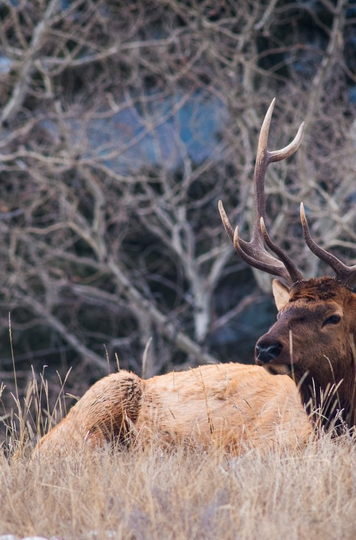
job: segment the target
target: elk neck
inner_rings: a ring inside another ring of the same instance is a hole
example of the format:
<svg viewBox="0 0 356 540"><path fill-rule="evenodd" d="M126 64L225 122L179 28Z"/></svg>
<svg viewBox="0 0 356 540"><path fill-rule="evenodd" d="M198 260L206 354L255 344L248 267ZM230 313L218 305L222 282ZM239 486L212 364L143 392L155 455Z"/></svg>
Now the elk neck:
<svg viewBox="0 0 356 540"><path fill-rule="evenodd" d="M334 428L338 433L346 426L350 428L354 427L356 422L356 319L356 295L347 287L331 278L321 278L306 281L291 289L290 304L296 303L298 299L304 299L305 308L310 310L317 330L319 325L319 335L314 335L317 342L311 345L310 353L312 358L305 364L310 366L308 371L303 374L297 370L302 401L315 424L325 429ZM338 324L326 324L335 313L342 318Z"/></svg>

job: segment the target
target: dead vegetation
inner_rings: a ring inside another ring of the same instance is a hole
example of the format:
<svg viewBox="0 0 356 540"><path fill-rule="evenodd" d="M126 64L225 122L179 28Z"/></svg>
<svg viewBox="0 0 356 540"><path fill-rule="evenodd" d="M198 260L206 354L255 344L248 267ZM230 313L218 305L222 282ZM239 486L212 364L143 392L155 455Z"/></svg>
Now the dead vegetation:
<svg viewBox="0 0 356 540"><path fill-rule="evenodd" d="M163 451L152 436L150 446L128 450L110 446L93 451L89 446L67 457L52 454L32 456L37 429L50 427L50 419L59 415L64 403L63 393L58 397L56 411L43 411L38 415L38 400L42 393L46 394L46 387L36 386L35 378L25 400L15 400L15 409L1 417L6 426L7 438L0 451L0 535L13 534L20 538L37 535L47 538L67 539L125 539L129 540L164 539L278 539L284 537L301 540L305 538L354 539L356 531L356 524L352 517L356 510L356 448L354 434L345 428L344 435L333 439L330 434L311 438L305 445L292 447L281 442L270 449L248 449L235 457L212 445L207 450L197 445L194 449L176 445L172 451Z"/></svg>
<svg viewBox="0 0 356 540"><path fill-rule="evenodd" d="M187 453L180 447L173 453L160 453L154 446L146 451L119 452L106 449L93 455L81 454L66 460L20 459L9 462L2 454L0 470L0 495L1 501L0 534L12 533L19 536L32 535L70 539L92 538L137 539L251 539L255 538L274 539L286 537L290 539L319 538L354 539L356 530L354 517L356 509L356 449L353 439L346 436L335 441L326 436L295 452L280 450L264 454L253 450L239 457L232 457L217 451Z"/></svg>

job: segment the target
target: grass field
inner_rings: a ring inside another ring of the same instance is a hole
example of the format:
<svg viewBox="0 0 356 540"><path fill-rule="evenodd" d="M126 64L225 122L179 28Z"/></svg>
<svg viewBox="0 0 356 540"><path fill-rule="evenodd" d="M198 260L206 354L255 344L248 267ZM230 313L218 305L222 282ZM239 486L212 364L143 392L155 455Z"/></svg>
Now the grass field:
<svg viewBox="0 0 356 540"><path fill-rule="evenodd" d="M39 459L21 458L11 461L2 455L0 459L0 534L12 533L20 537L38 534L47 538L79 539L84 538L141 540L152 539L282 539L354 539L356 535L356 442L347 435L335 441L326 436L293 453L281 450L262 455L254 450L236 458L217 451L187 453L181 448L167 455L156 448L140 451L113 452L108 449L93 454L89 452L66 459Z"/></svg>
<svg viewBox="0 0 356 540"><path fill-rule="evenodd" d="M332 439L329 434L316 438L304 446L294 449L278 446L273 450L249 450L236 457L214 448L209 450L176 448L171 452L164 452L153 443L150 448L121 451L109 448L94 451L88 447L72 457L32 456L36 429L48 425L49 412L41 410L39 405L41 396L48 400L45 383L39 387L34 379L25 399L21 401L15 394L13 410L3 411L1 420L6 432L0 452L0 535L13 534L20 538L37 535L48 539L77 540L81 539L170 540L224 540L275 539L298 540L333 539L354 540L356 536L356 436L347 431L340 437ZM64 409L61 392L55 406L60 417Z"/></svg>

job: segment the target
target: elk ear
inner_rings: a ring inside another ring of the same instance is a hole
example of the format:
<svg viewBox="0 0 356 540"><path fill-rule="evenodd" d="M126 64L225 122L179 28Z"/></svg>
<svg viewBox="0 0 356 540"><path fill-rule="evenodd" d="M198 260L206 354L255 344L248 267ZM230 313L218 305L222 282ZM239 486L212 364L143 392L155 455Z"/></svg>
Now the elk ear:
<svg viewBox="0 0 356 540"><path fill-rule="evenodd" d="M272 283L272 287L275 303L278 311L279 311L288 303L290 295L289 293L289 289L278 280L274 279Z"/></svg>

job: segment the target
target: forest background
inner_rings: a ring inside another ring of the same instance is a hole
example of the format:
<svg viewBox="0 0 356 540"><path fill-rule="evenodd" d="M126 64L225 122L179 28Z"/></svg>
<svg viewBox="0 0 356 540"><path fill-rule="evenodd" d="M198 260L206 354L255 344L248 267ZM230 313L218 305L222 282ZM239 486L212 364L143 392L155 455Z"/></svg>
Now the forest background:
<svg viewBox="0 0 356 540"><path fill-rule="evenodd" d="M252 178L259 128L272 97L278 96L270 137L270 149L282 147L293 138L301 121L307 122L303 143L294 158L272 166L266 177L268 228L274 240L285 248L307 276L323 275L325 269L304 245L298 218L300 201L304 201L315 240L350 263L355 263L356 213L356 3L342 0L199 1L157 0L1 0L0 7L0 330L1 334L0 373L3 406L7 415L15 393L21 400L32 377L46 378L49 400L55 402L64 380L67 393L80 396L91 383L119 366L146 377L215 360L252 362L254 343L275 319L269 277L247 267L232 249L221 224L216 204L220 198L245 240L249 238L253 215Z"/></svg>

